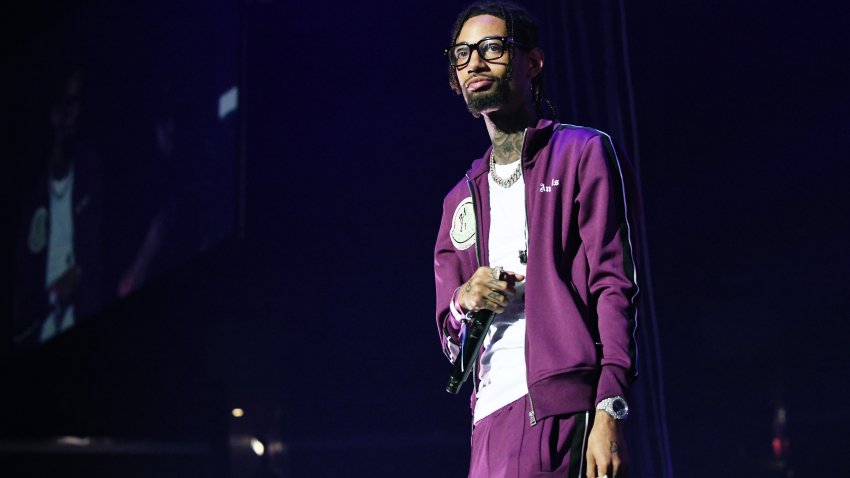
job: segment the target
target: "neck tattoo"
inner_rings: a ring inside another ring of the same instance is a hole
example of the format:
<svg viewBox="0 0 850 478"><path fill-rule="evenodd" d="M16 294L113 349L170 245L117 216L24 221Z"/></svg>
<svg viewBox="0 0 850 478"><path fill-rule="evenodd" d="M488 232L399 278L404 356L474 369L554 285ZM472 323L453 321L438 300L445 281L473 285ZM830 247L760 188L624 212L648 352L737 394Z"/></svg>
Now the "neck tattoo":
<svg viewBox="0 0 850 478"><path fill-rule="evenodd" d="M505 133L500 131L496 131L492 138L493 147L492 152L492 159L498 164L509 164L521 157L525 133L522 131L511 133Z"/></svg>

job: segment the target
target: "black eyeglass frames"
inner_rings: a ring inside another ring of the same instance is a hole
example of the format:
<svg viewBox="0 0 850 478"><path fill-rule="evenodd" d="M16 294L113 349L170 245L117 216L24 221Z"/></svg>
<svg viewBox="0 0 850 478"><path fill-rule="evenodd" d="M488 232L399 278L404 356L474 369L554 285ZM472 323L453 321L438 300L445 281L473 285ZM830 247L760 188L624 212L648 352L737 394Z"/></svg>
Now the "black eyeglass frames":
<svg viewBox="0 0 850 478"><path fill-rule="evenodd" d="M480 57L486 61L491 61L501 58L509 45L523 46L522 44L508 37L491 36L482 39L478 42L474 44L464 43L457 43L443 50L451 66L458 67L464 67L470 60L472 51L477 50Z"/></svg>

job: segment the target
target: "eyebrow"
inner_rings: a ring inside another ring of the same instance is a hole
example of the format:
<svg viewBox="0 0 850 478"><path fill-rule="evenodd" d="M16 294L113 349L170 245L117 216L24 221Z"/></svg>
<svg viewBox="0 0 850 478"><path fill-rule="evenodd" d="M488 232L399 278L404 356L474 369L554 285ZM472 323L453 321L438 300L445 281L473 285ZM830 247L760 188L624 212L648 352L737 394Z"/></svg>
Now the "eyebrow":
<svg viewBox="0 0 850 478"><path fill-rule="evenodd" d="M479 38L475 41L461 41L459 35L454 44L459 44L464 43L473 44L485 39L490 38L508 38L507 32L502 34L491 34L485 35Z"/></svg>

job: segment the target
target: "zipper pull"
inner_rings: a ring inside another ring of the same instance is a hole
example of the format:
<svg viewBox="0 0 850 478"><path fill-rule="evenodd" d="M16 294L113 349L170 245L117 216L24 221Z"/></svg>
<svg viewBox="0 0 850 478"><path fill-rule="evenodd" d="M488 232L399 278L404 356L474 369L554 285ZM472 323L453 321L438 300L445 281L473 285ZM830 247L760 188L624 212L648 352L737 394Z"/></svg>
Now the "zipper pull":
<svg viewBox="0 0 850 478"><path fill-rule="evenodd" d="M530 425L534 427L537 423L536 417L534 409L533 402L531 399L530 391L527 396L528 398L530 411L529 412Z"/></svg>

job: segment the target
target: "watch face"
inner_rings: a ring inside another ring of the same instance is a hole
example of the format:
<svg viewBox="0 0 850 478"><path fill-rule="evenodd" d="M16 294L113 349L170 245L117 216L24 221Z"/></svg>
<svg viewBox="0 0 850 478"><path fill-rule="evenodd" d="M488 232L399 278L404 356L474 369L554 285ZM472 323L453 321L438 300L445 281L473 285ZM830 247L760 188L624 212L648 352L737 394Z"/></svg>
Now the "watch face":
<svg viewBox="0 0 850 478"><path fill-rule="evenodd" d="M611 410L613 411L615 418L620 419L624 419L628 414L628 406L624 399L617 397L611 403Z"/></svg>
<svg viewBox="0 0 850 478"><path fill-rule="evenodd" d="M612 404L612 408L614 412L618 415L622 414L626 407L625 402L622 400L614 400Z"/></svg>

